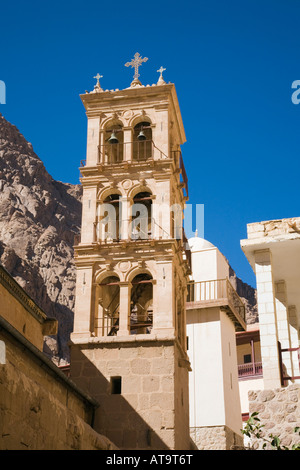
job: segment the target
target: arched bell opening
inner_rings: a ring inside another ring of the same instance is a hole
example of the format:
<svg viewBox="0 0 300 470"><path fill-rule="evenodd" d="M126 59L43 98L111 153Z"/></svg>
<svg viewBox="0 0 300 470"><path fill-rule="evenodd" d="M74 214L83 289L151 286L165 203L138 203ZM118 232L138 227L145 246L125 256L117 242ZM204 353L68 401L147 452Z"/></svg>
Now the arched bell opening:
<svg viewBox="0 0 300 470"><path fill-rule="evenodd" d="M111 125L105 130L104 141L105 142L104 147L105 158L104 159L105 163L111 164L115 164L123 161L124 145L124 139L123 126L120 124Z"/></svg>
<svg viewBox="0 0 300 470"><path fill-rule="evenodd" d="M152 275L145 273L135 276L131 283L132 284L131 291L130 316L130 334L150 334L153 326L153 294Z"/></svg>
<svg viewBox="0 0 300 470"><path fill-rule="evenodd" d="M133 130L133 161L143 161L152 158L153 154L152 130L150 123L145 121L146 122L141 122L136 125Z"/></svg>
<svg viewBox="0 0 300 470"><path fill-rule="evenodd" d="M122 208L121 199L121 195L117 194L111 194L105 198L103 202L99 203L97 210L97 219L96 224L97 240L107 241L105 242L118 241L121 237Z"/></svg>
<svg viewBox="0 0 300 470"><path fill-rule="evenodd" d="M139 239L146 239L151 238L152 230L152 193L145 191L144 192L140 192L134 196L131 214L131 238L136 240Z"/></svg>
<svg viewBox="0 0 300 470"><path fill-rule="evenodd" d="M96 286L96 307L94 327L96 336L116 336L119 329L119 317L120 295L120 288L119 284L120 280L117 276L109 276Z"/></svg>

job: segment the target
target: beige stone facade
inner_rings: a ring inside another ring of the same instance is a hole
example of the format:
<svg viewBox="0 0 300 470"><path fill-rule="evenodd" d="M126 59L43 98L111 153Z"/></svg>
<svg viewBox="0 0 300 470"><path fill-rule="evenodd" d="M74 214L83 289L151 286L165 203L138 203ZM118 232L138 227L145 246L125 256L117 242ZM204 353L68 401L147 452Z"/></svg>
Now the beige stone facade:
<svg viewBox="0 0 300 470"><path fill-rule="evenodd" d="M222 425L224 426L211 426L197 427L195 428L191 427L191 436L194 442L196 443L198 450L231 450L233 446L243 446L243 439L241 435L234 432L228 426Z"/></svg>
<svg viewBox="0 0 300 470"><path fill-rule="evenodd" d="M121 449L147 449L152 448L158 450L174 448L179 449L188 449L190 445L189 437L184 431L188 417L188 398L186 384L188 374L185 362L185 356L175 338L160 339L142 335L130 341L116 336L114 341L92 341L87 344L78 344L78 348L72 347L72 377L82 388L87 389L100 404L95 416L95 426ZM121 377L121 388L120 393L114 394L112 381L117 377Z"/></svg>
<svg viewBox="0 0 300 470"><path fill-rule="evenodd" d="M81 95L88 119L87 152L86 162L81 169L83 192L82 228L80 241L75 248L75 259L77 275L74 330L71 336L71 378L94 396L100 397L102 413L95 423L99 432L105 432L120 448L153 449L190 449L188 406L188 378L189 362L186 349L186 322L185 303L189 267L185 250L182 228L183 209L187 198L187 184L180 147L186 141L175 89L173 83L148 87L136 86L123 90L104 91L97 88L95 93Z"/></svg>
<svg viewBox="0 0 300 470"><path fill-rule="evenodd" d="M107 438L98 434L93 428L95 411L98 405L96 401L83 392L70 380L43 353L41 348L43 335L55 332L55 321L48 320L45 314L26 294L23 290L9 275L4 269L0 266L0 288L1 310L4 314L0 316L0 450L73 450L77 449L108 450L117 448Z"/></svg>
<svg viewBox="0 0 300 470"><path fill-rule="evenodd" d="M8 273L1 265L0 267L0 288L1 310L1 316L10 323L12 323L15 329L20 333L31 343L41 351L43 350L44 338L47 335L53 335L57 333L57 320L48 318L44 312L39 307L25 292L13 278Z"/></svg>

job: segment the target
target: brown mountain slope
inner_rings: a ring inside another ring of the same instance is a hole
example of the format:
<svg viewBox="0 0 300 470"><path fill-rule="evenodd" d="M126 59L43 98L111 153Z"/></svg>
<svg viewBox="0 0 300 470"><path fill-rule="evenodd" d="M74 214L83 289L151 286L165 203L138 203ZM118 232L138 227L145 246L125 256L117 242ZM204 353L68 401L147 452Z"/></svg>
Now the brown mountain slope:
<svg viewBox="0 0 300 470"><path fill-rule="evenodd" d="M73 249L74 235L79 234L81 219L81 186L57 182L48 174L43 164L34 152L31 146L14 126L9 123L0 114L0 262L49 316L57 318L59 322L59 333L56 340L48 338L47 345L53 349L51 354L68 360L67 339L73 327L73 320L75 273L73 259Z"/></svg>

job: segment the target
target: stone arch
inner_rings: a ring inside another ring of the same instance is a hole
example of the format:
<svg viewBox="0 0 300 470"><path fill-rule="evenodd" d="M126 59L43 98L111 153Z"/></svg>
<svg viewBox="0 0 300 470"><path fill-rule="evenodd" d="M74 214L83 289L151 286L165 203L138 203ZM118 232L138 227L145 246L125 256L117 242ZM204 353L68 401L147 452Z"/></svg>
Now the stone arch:
<svg viewBox="0 0 300 470"><path fill-rule="evenodd" d="M119 328L120 288L120 278L116 272L107 270L100 273L95 277L97 281L94 286L95 290L95 309L93 321L93 329L95 336L115 336Z"/></svg>
<svg viewBox="0 0 300 470"><path fill-rule="evenodd" d="M135 114L130 120L128 124L129 127L133 128L138 124L141 122L145 122L148 121L150 125L153 125L152 120L149 115L145 114Z"/></svg>
<svg viewBox="0 0 300 470"><path fill-rule="evenodd" d="M143 271L137 274L131 279L130 300L130 334L150 334L153 326L153 276L144 270L141 270Z"/></svg>
<svg viewBox="0 0 300 470"><path fill-rule="evenodd" d="M121 283L124 279L124 274L119 270L117 266L113 269L101 269L96 271L94 275L94 285L99 284L107 277L115 276L119 278Z"/></svg>
<svg viewBox="0 0 300 470"><path fill-rule="evenodd" d="M123 121L119 116L115 117L113 116L109 116L103 120L101 124L101 127L102 131L107 129L114 125L121 125L123 128L126 124Z"/></svg>
<svg viewBox="0 0 300 470"><path fill-rule="evenodd" d="M146 117L146 115L142 115L135 118L132 122L132 127L131 125L132 133L132 161L145 161L153 158L153 146L152 123L150 118Z"/></svg>
<svg viewBox="0 0 300 470"><path fill-rule="evenodd" d="M96 236L97 240L110 241L119 240L121 237L122 213L122 194L117 188L111 188L101 194L101 199L97 201L96 216Z"/></svg>
<svg viewBox="0 0 300 470"><path fill-rule="evenodd" d="M138 191L132 199L131 206L131 210L130 231L132 239L145 239L152 238L152 195L151 191L147 190L145 191Z"/></svg>
<svg viewBox="0 0 300 470"><path fill-rule="evenodd" d="M127 194L128 200L129 198L131 205L133 202L133 200L136 195L141 192L148 192L152 194L153 196L154 192L151 184L146 185L142 183L137 183L130 188Z"/></svg>
<svg viewBox="0 0 300 470"><path fill-rule="evenodd" d="M102 130L103 136L103 142L102 149L101 162L105 164L115 164L119 163L123 161L124 151L124 123L118 118L110 118L105 124L104 122ZM110 139L114 136L114 140Z"/></svg>
<svg viewBox="0 0 300 470"><path fill-rule="evenodd" d="M133 279L135 277L140 274L144 274L143 273L147 274L151 276L154 281L156 277L156 275L149 266L145 265L146 266L134 266L129 269L125 274L125 282L129 282L130 283Z"/></svg>
<svg viewBox="0 0 300 470"><path fill-rule="evenodd" d="M97 202L102 203L103 203L105 199L109 196L114 194L118 194L122 197L124 197L126 195L124 190L121 185L118 185L114 187L108 186L110 187L105 187L100 189L97 194Z"/></svg>

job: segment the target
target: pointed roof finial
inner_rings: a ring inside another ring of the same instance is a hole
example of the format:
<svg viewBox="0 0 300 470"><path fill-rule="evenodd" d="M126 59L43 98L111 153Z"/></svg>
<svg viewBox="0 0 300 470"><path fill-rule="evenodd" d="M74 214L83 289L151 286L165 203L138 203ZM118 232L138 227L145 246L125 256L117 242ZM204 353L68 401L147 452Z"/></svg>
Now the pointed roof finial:
<svg viewBox="0 0 300 470"><path fill-rule="evenodd" d="M138 86L138 85L141 86L141 83L138 78L140 76L138 72L139 71L139 67L143 64L142 63L147 61L148 59L147 57L143 58L142 58L138 52L134 54L134 59L130 60L132 61L130 62L125 63L125 66L128 67L130 66L134 68L135 69L134 78L134 79L131 84L131 87Z"/></svg>
<svg viewBox="0 0 300 470"><path fill-rule="evenodd" d="M166 84L166 83L163 78L162 75L163 71L167 70L161 66L157 71L159 74L160 72L160 76L158 80L157 85L162 85Z"/></svg>

